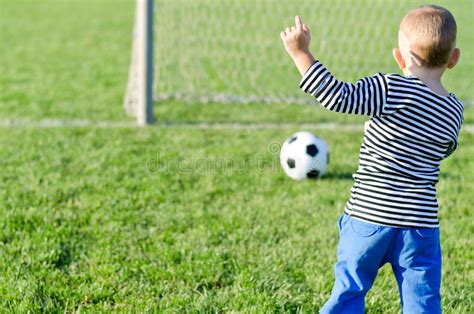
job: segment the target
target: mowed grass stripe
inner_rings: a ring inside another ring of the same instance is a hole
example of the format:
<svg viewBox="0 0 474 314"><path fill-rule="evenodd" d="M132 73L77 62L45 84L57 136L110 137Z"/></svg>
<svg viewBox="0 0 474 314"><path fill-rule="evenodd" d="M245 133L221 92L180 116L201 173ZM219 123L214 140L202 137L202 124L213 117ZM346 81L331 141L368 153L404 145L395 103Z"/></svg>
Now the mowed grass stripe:
<svg viewBox="0 0 474 314"><path fill-rule="evenodd" d="M329 122L323 123L250 123L228 122L206 122L200 121L190 122L168 121L159 121L147 127L185 129L193 128L200 129L226 129L249 130L272 129L288 129L292 128L326 130L334 130L359 132L364 129L362 123L333 123ZM41 120L17 119L11 119L7 120L0 120L0 127L3 128L97 128L139 128L135 122L127 121L101 121L79 120L69 120L47 119ZM474 133L474 124L463 124L461 132Z"/></svg>

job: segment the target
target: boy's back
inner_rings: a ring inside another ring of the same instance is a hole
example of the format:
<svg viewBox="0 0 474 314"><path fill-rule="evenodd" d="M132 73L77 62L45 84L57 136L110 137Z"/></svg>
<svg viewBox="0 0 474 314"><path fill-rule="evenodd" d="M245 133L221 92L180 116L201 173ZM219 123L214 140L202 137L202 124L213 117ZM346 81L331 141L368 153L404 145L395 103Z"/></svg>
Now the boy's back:
<svg viewBox="0 0 474 314"><path fill-rule="evenodd" d="M383 225L399 227L438 227L436 194L435 185L438 180L440 161L455 151L463 114L463 107L460 101L452 94L441 96L435 93L420 80L413 76L404 77L396 74L378 75L360 80L355 84L339 82L317 61L304 75L300 85L303 90L314 95L323 106L332 111L373 116L366 131L360 151L359 168L354 175L355 183L345 209L346 214L356 218Z"/></svg>

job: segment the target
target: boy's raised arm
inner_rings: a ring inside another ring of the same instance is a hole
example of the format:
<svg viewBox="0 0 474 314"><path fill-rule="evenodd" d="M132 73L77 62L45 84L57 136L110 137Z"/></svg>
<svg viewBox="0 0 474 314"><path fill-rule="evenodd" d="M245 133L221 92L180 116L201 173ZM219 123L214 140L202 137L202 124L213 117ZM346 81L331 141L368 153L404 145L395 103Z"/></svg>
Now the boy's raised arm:
<svg viewBox="0 0 474 314"><path fill-rule="evenodd" d="M303 91L312 95L327 109L339 112L374 116L381 115L387 96L388 83L386 77L380 74L374 76L361 79L356 84L341 82L336 79L320 62L315 59L309 50L309 45L311 37L309 29L301 20L300 16L295 16L295 26L287 27L280 35L286 50L295 63L299 71L303 77L299 85Z"/></svg>

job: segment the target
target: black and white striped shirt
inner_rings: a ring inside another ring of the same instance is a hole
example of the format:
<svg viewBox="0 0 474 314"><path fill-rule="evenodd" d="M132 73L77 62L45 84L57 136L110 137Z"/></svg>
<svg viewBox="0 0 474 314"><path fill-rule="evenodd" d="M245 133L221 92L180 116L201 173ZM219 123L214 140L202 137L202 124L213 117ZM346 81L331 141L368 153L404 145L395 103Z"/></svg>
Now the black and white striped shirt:
<svg viewBox="0 0 474 314"><path fill-rule="evenodd" d="M396 74L379 74L361 79L354 84L339 81L317 61L305 74L300 83L302 90L314 96L325 108L337 112L370 116L371 119L360 149L359 168L353 176L355 181L351 191L351 196L345 207L345 212L355 218L382 225L398 227L428 227L433 228L439 226L438 209L435 186L438 180L440 162L457 148L459 131L463 120L463 105L453 94L443 97L433 92L420 80L413 76L404 77Z"/></svg>

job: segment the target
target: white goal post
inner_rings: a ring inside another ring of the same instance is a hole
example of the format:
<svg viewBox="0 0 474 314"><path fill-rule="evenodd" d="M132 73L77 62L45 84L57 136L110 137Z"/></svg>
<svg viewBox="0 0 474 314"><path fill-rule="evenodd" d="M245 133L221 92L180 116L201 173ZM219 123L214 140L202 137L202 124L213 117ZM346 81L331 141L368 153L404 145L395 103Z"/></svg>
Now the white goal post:
<svg viewBox="0 0 474 314"><path fill-rule="evenodd" d="M142 126L153 123L153 24L153 13L154 11L153 0L136 0L136 5L132 47L132 53L127 86L124 102L125 111L129 115L136 117L138 125Z"/></svg>

